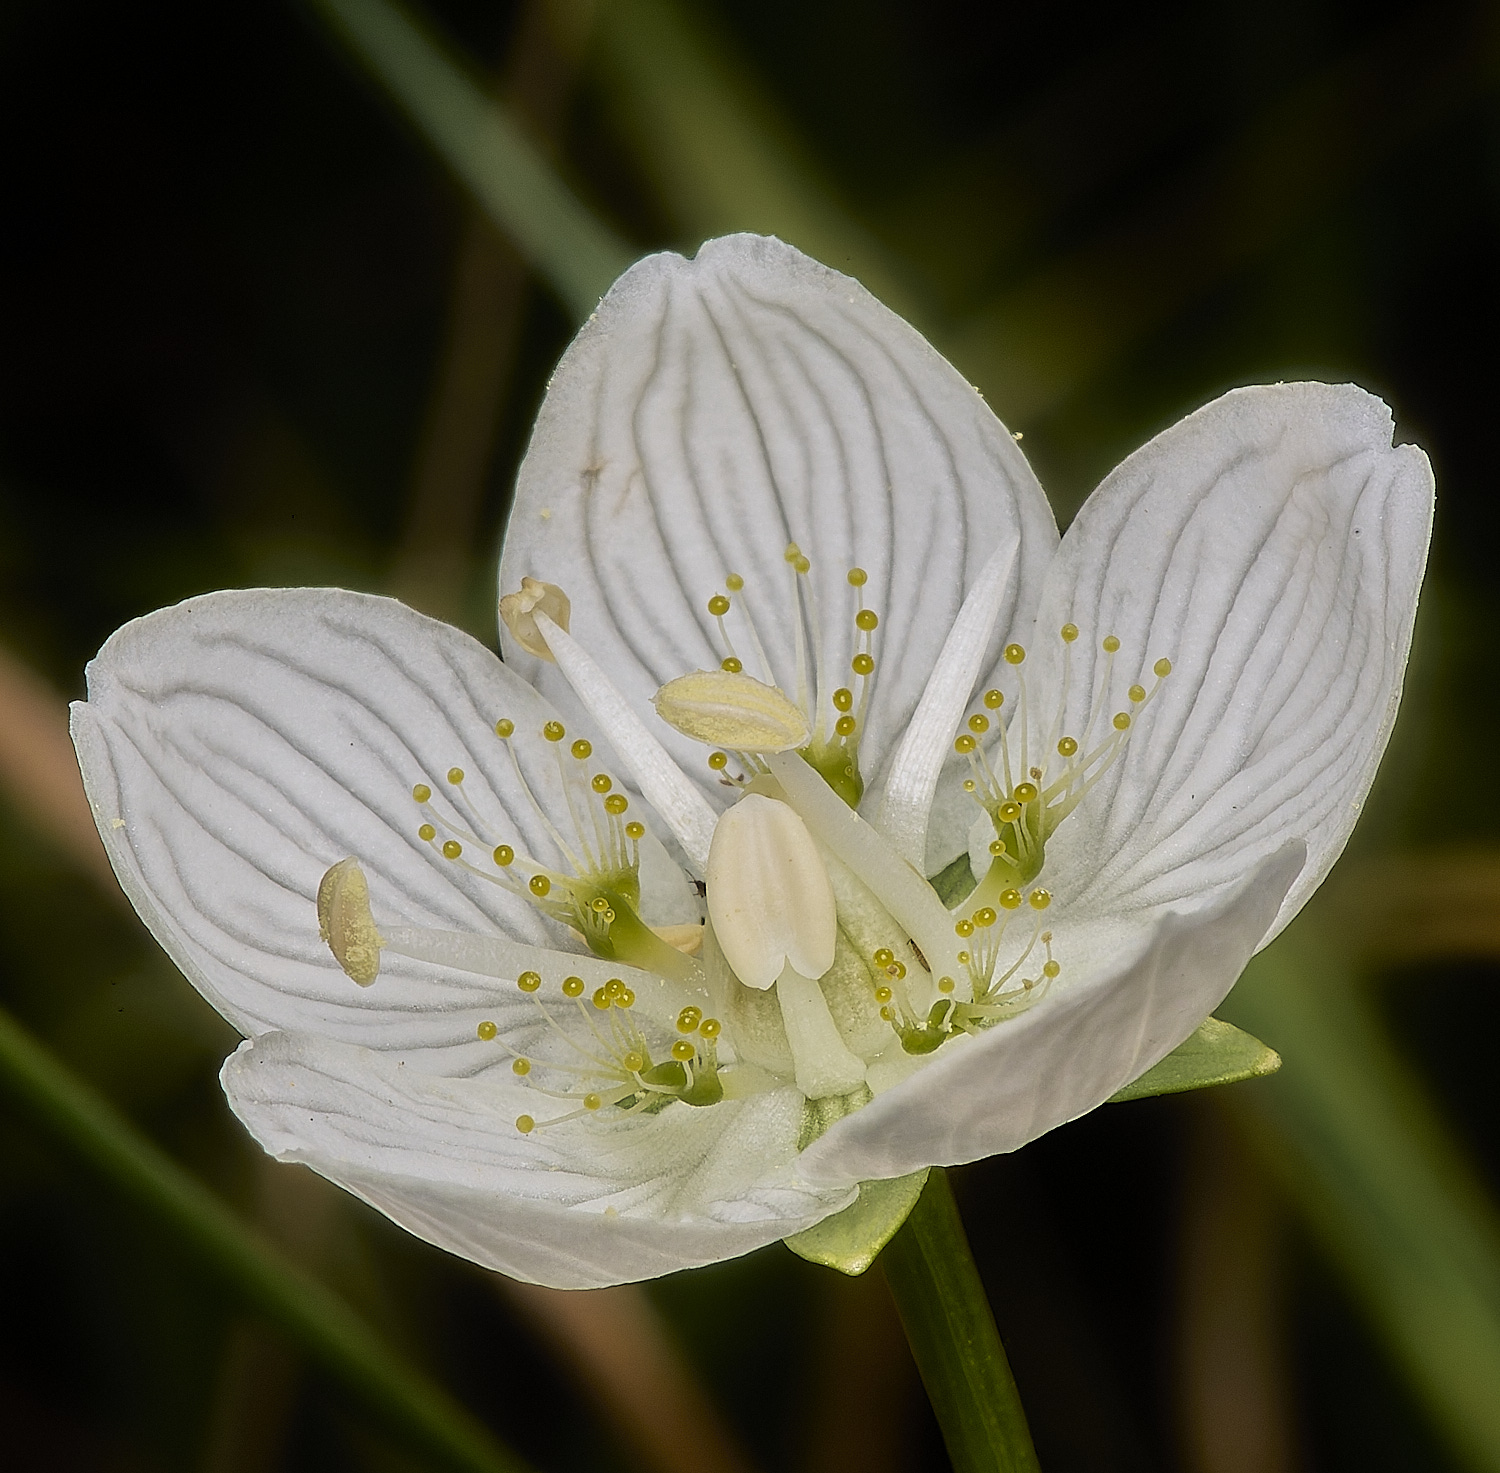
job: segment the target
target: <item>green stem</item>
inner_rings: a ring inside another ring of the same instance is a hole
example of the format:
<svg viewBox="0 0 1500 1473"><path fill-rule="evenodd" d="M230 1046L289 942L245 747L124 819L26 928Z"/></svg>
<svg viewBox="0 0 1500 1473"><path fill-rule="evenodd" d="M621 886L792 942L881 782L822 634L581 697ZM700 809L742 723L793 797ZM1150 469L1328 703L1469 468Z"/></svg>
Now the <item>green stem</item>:
<svg viewBox="0 0 1500 1473"><path fill-rule="evenodd" d="M880 1259L926 1390L942 1430L955 1473L1039 1473L1039 1466L1020 1399L947 1177L941 1168L933 1168L925 1188L906 1222L886 1248Z"/></svg>
<svg viewBox="0 0 1500 1473"><path fill-rule="evenodd" d="M439 1466L469 1473L526 1473L526 1465L496 1442L489 1431L441 1389L380 1342L379 1336L334 1293L290 1262L45 1049L13 1018L0 1008L0 1081L95 1168L172 1230L228 1285L281 1329L390 1427Z"/></svg>

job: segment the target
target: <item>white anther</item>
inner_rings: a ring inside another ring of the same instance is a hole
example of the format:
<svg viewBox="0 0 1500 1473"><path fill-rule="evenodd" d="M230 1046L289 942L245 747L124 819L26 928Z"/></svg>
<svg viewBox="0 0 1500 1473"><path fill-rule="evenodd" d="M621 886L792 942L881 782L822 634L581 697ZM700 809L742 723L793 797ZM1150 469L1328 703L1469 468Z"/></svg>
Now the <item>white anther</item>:
<svg viewBox="0 0 1500 1473"><path fill-rule="evenodd" d="M503 596L499 602L500 618L526 652L553 663L554 657L534 616L540 612L566 633L569 628L571 606L568 598L560 587L527 577L522 579L521 591Z"/></svg>
<svg viewBox="0 0 1500 1473"><path fill-rule="evenodd" d="M833 965L837 928L836 902L818 847L800 817L784 802L750 793L721 816L712 839L706 871L707 906L720 950L741 983L761 991L771 988L788 964L805 978L818 979Z"/></svg>
<svg viewBox="0 0 1500 1473"><path fill-rule="evenodd" d="M652 703L661 719L685 735L711 745L745 753L775 753L801 747L811 739L811 729L805 713L778 688L741 673L720 670L693 672L670 681L657 691Z"/></svg>

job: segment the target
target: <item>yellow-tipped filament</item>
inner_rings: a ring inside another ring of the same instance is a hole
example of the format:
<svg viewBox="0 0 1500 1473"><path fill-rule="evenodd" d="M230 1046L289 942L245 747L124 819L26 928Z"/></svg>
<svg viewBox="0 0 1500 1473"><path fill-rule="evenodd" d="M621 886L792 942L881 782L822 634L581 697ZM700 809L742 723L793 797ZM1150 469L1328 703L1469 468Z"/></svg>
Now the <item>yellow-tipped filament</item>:
<svg viewBox="0 0 1500 1473"><path fill-rule="evenodd" d="M1063 731L1062 695L1049 727L1041 727L1029 702L1025 671L1026 651L1017 643L1006 646L1003 659L1014 671L1018 689L1014 715L1008 722L1002 713L1007 698L999 689L985 692L983 706L995 715L973 714L954 742L954 750L968 759L971 775L962 785L989 815L996 831L990 868L976 892L981 903L993 902L1003 891L1028 885L1043 869L1047 841L1121 755L1135 721L1156 696L1172 668L1169 659L1159 658L1152 667L1153 685L1131 684L1125 694L1127 709L1110 710L1115 658L1120 640L1111 634L1100 642L1104 656L1090 711L1078 736ZM1063 625L1060 691L1068 690L1072 650L1080 634L1077 625ZM993 725L993 736L987 749L981 738L989 736Z"/></svg>

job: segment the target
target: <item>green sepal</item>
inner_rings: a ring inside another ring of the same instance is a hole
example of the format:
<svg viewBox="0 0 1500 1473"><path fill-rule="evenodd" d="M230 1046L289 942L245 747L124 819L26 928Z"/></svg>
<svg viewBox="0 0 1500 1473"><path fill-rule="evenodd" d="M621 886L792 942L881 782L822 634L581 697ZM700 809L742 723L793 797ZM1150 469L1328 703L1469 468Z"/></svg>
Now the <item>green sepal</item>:
<svg viewBox="0 0 1500 1473"><path fill-rule="evenodd" d="M1281 1068L1281 1057L1260 1040L1224 1021L1210 1016L1188 1039L1141 1076L1110 1097L1110 1102L1119 1102L1204 1088L1268 1076Z"/></svg>
<svg viewBox="0 0 1500 1473"><path fill-rule="evenodd" d="M860 1183L858 1198L846 1208L798 1234L784 1240L788 1248L803 1258L854 1277L864 1273L906 1220L926 1184L929 1167L905 1177Z"/></svg>

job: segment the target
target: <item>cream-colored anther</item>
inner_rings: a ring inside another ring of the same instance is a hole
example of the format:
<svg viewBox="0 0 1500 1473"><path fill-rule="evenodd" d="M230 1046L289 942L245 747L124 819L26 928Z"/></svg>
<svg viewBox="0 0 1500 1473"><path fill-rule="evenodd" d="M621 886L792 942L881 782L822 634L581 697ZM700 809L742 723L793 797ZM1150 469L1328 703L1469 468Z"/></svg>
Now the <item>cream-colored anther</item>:
<svg viewBox="0 0 1500 1473"><path fill-rule="evenodd" d="M380 951L385 944L373 921L367 881L357 860L351 857L338 862L326 872L319 885L317 903L320 935L348 976L361 986L368 986L376 980L380 965Z"/></svg>
<svg viewBox="0 0 1500 1473"><path fill-rule="evenodd" d="M521 591L503 596L499 603L499 613L502 621L526 652L553 663L554 658L533 617L536 612L544 614L565 632L569 632L570 602L562 588L528 577L522 578Z"/></svg>
<svg viewBox="0 0 1500 1473"><path fill-rule="evenodd" d="M805 746L812 734L806 714L777 688L744 674L721 670L695 672L676 678L660 688L653 699L656 711L662 719L681 733L710 745L748 753L777 753Z"/></svg>
<svg viewBox="0 0 1500 1473"><path fill-rule="evenodd" d="M789 963L804 978L819 979L833 965L837 928L835 899L822 858L803 820L785 802L749 793L720 817L714 832L706 869L707 906L717 942L726 961L743 984L762 991L770 989Z"/></svg>

